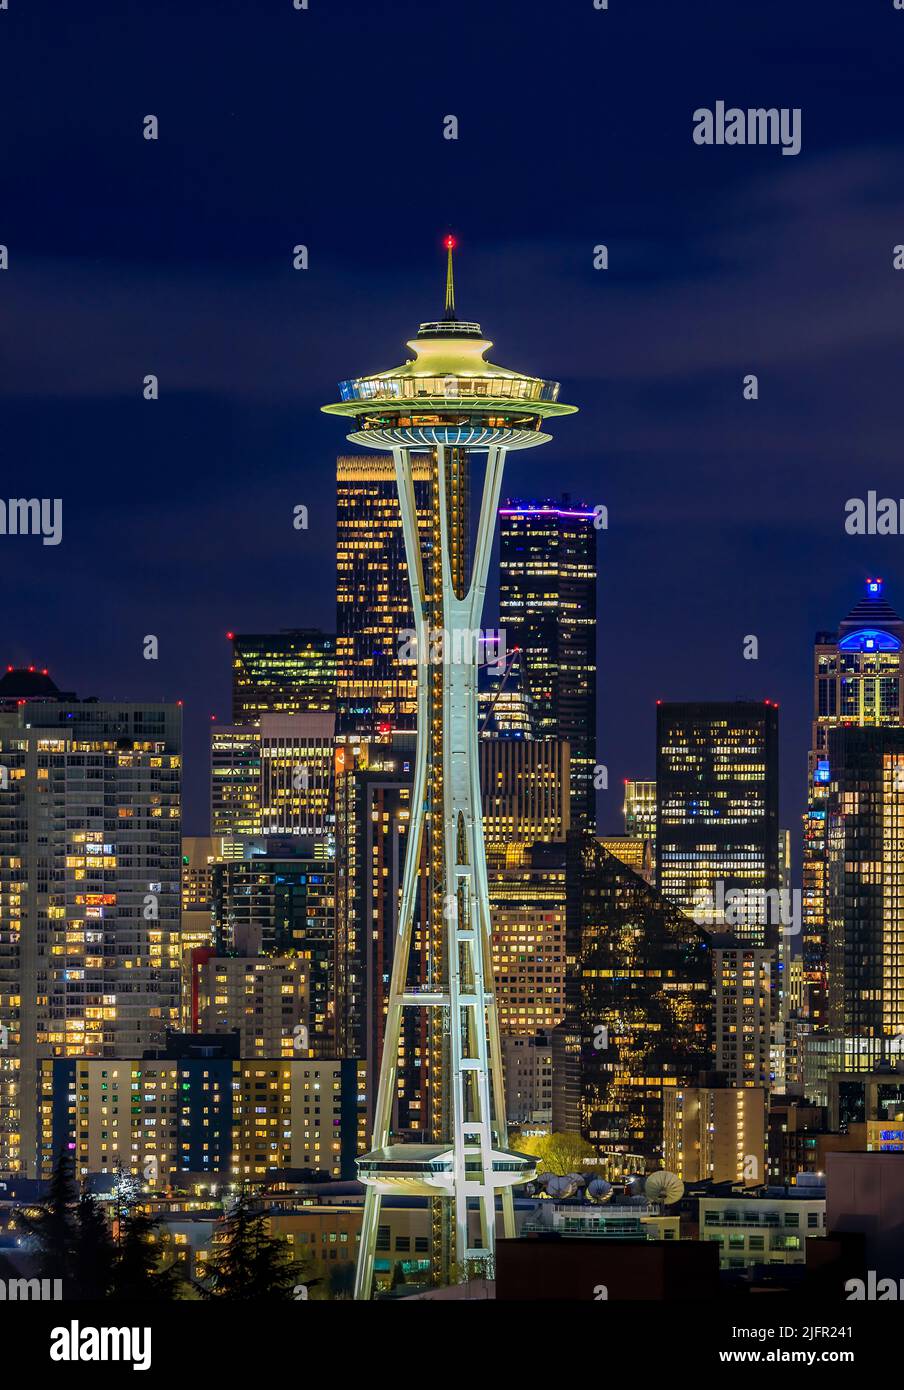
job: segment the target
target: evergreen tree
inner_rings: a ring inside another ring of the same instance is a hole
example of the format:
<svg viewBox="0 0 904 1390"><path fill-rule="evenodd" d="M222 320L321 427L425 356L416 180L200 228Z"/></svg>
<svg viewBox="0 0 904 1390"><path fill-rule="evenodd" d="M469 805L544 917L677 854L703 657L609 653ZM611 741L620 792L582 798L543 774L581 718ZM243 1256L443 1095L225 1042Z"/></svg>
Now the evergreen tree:
<svg viewBox="0 0 904 1390"><path fill-rule="evenodd" d="M75 1276L76 1296L83 1299L102 1299L108 1296L112 1280L115 1249L105 1213L94 1196L89 1194L82 1194L77 1203L75 1220L76 1224L75 1248L76 1252L76 1272Z"/></svg>
<svg viewBox="0 0 904 1390"><path fill-rule="evenodd" d="M247 1301L251 1300L290 1301L294 1299L296 1286L311 1281L303 1263L294 1259L284 1238L273 1236L266 1232L266 1213L255 1211L249 1194L243 1191L226 1218L213 1258L207 1262L211 1280L207 1293L209 1297Z"/></svg>
<svg viewBox="0 0 904 1390"><path fill-rule="evenodd" d="M351 1298L354 1289L355 1277L355 1265L350 1261L344 1261L338 1263L330 1268L329 1281L329 1294L332 1299L346 1299Z"/></svg>
<svg viewBox="0 0 904 1390"><path fill-rule="evenodd" d="M75 1284L78 1261L78 1225L76 1215L78 1203L78 1190L75 1182L73 1161L65 1150L61 1150L53 1169L46 1198L36 1211L28 1212L21 1210L17 1213L17 1221L26 1234L31 1237L39 1252L39 1277L63 1280L63 1297L77 1296Z"/></svg>
<svg viewBox="0 0 904 1390"><path fill-rule="evenodd" d="M39 1254L39 1274L41 1278L61 1279L63 1298L103 1299L109 1290L113 1257L113 1245L104 1212L94 1197L88 1194L80 1195L75 1181L73 1161L66 1151L61 1151L53 1170L45 1200L34 1213L18 1212L18 1222L37 1247Z"/></svg>
<svg viewBox="0 0 904 1390"><path fill-rule="evenodd" d="M160 1247L150 1239L159 1224L151 1217L132 1210L119 1218L119 1243L112 1272L112 1291L110 1297L118 1301L163 1301L177 1299L180 1295L182 1281L180 1273L173 1263L161 1268Z"/></svg>

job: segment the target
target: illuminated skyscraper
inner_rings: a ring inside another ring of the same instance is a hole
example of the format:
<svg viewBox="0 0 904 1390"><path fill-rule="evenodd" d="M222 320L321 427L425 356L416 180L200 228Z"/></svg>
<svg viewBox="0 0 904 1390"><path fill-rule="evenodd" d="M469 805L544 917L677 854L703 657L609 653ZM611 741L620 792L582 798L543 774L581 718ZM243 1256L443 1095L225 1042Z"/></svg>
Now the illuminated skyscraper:
<svg viewBox="0 0 904 1390"><path fill-rule="evenodd" d="M376 1095L390 999L389 987L399 923L399 905L411 817L411 799L415 757L415 734L395 733L388 742L340 741L336 751L335 793L336 813L336 967L338 1055L364 1059L371 1105ZM393 1119L393 1132L413 1140L428 1139L429 1036L425 1012L408 1008L403 1015ZM422 923L429 922L429 878L423 853L418 883L418 909L408 967L407 985L413 990L424 988L428 977Z"/></svg>
<svg viewBox="0 0 904 1390"><path fill-rule="evenodd" d="M565 841L570 825L569 744L553 739L526 741L495 737L480 740L479 754L485 845L494 858L513 843L532 844L537 841L560 842Z"/></svg>
<svg viewBox="0 0 904 1390"><path fill-rule="evenodd" d="M235 726L257 722L263 714L330 713L335 711L336 685L336 638L318 630L298 629L271 634L228 634L232 642L233 694L232 722Z"/></svg>
<svg viewBox="0 0 904 1390"><path fill-rule="evenodd" d="M493 925L493 971L499 999L498 1010L500 1029L504 1035L531 1035L552 1029L562 1022L566 1011L566 976L570 963L566 943L566 846L539 843L532 846L512 846L506 864L491 865L489 877L490 901Z"/></svg>
<svg viewBox="0 0 904 1390"><path fill-rule="evenodd" d="M767 1092L764 1086L734 1086L718 1078L719 1084L684 1085L666 1088L665 1094L664 1166L688 1184L708 1180L717 1183L727 1182L749 1185L761 1185L765 1176Z"/></svg>
<svg viewBox="0 0 904 1390"><path fill-rule="evenodd" d="M657 809L656 781L625 779L625 797L623 810L626 835L634 838L650 840L655 848Z"/></svg>
<svg viewBox="0 0 904 1390"><path fill-rule="evenodd" d="M657 885L665 896L700 923L718 928L727 921L734 936L753 945L775 946L779 938L778 710L774 702L659 703L657 707ZM731 900L738 893L737 906Z"/></svg>
<svg viewBox="0 0 904 1390"><path fill-rule="evenodd" d="M330 831L331 785L335 716L331 714L262 714L254 724L211 727L211 824L215 836L254 838L283 835L314 835L325 837Z"/></svg>
<svg viewBox="0 0 904 1390"><path fill-rule="evenodd" d="M839 727L900 726L904 723L904 681L902 677L902 653L904 649L904 622L884 598L882 579L868 578L864 595L835 632L818 632L814 649L814 696L811 746L808 763L808 805L804 820L802 945L807 997L805 1002L810 1032L821 1033L828 1027L826 993L829 944L826 923L826 883L825 848L826 800L830 777L827 740L830 729Z"/></svg>
<svg viewBox="0 0 904 1390"><path fill-rule="evenodd" d="M904 1029L904 728L850 728L832 729L828 735L829 780L827 802L826 893L828 956L828 1047L832 1071L873 1071L880 1064L900 1061Z"/></svg>
<svg viewBox="0 0 904 1390"><path fill-rule="evenodd" d="M210 728L211 750L211 831L214 836L259 836L261 827L260 764L260 732L258 724L224 725L213 723Z"/></svg>
<svg viewBox="0 0 904 1390"><path fill-rule="evenodd" d="M508 502L500 509L500 624L508 648L520 647L525 653L537 735L569 741L571 750L571 810L573 823L596 827L594 769L596 762L596 629L597 537L593 509L572 505L564 498L562 503Z"/></svg>
<svg viewBox="0 0 904 1390"><path fill-rule="evenodd" d="M341 383L341 402L325 410L354 420L351 442L392 452L400 501L418 653L417 747L411 817L374 1130L374 1151L358 1161L367 1192L356 1288L358 1298L370 1295L381 1195L402 1189L435 1198L434 1276L439 1283L494 1269L497 1192L501 1191L504 1229L515 1234L511 1187L534 1172L532 1160L505 1150L506 1113L496 999L492 982L489 896L482 830L478 756L477 688L480 624L506 453L545 442L544 420L574 409L558 403L558 384L508 371L484 360L491 345L475 322L460 322L455 316L450 238L445 311L442 320L424 324L409 345L414 357L388 372ZM432 1143L414 1146L390 1142L402 1014L409 1009L428 1010ZM424 841L430 873L429 923L424 931L428 977L425 992L411 992L407 985ZM473 562L468 564L467 502L474 454L487 454ZM413 455L425 453L430 471L430 548L426 551L415 498ZM476 1202L480 1215L480 1245L469 1238L468 1200ZM431 660L437 635L443 639L441 659Z"/></svg>
<svg viewBox="0 0 904 1390"><path fill-rule="evenodd" d="M710 952L708 937L660 893L605 850L592 836L571 840L579 862L569 867L569 895L573 902L574 927L580 939L581 1129L617 1174L635 1156L654 1166L662 1161L665 1092L670 1087L694 1083L699 1073L711 1068L713 1028Z"/></svg>
<svg viewBox="0 0 904 1390"><path fill-rule="evenodd" d="M769 1085L771 1081L770 1050L773 1023L779 1013L772 995L775 980L774 953L769 949L740 943L728 936L716 935L712 939L712 953L715 1033L715 1069L726 1076L732 1086Z"/></svg>
<svg viewBox="0 0 904 1390"><path fill-rule="evenodd" d="M295 836L269 842L263 853L248 845L244 859L215 864L213 872L213 920L218 955L244 957L281 976L284 959L290 957L306 963L304 991L308 1013L303 1021L308 1031L303 1053L310 1047L317 1056L332 1056L335 1048L335 1009L333 983L335 925L334 866L315 857L313 840ZM298 1019L293 1016L294 1004L292 996L286 998L285 1023L288 1037Z"/></svg>
<svg viewBox="0 0 904 1390"><path fill-rule="evenodd" d="M414 630L409 579L395 471L392 459L370 455L340 457L337 461L337 562L336 585L337 617L337 733L387 738L392 730L414 730L417 712L417 670L415 662L402 660L406 639ZM429 547L430 462L424 457L412 458L412 481L423 546Z"/></svg>
<svg viewBox="0 0 904 1390"><path fill-rule="evenodd" d="M0 1168L35 1175L38 1160L37 1089L40 1058L85 1056L103 1058L140 1054L143 1048L162 1044L166 1030L180 1024L181 710L174 705L34 700L23 694L14 712L0 713L0 980L0 1024L5 1045L0 1050Z"/></svg>

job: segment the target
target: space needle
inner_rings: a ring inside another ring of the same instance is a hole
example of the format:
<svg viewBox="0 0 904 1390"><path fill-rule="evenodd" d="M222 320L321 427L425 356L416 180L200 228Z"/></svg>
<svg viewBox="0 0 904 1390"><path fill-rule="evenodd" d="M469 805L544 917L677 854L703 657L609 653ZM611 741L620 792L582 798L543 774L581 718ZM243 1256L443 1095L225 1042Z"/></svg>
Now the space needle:
<svg viewBox="0 0 904 1390"><path fill-rule="evenodd" d="M350 420L349 442L393 453L414 619L417 656L417 750L371 1150L357 1160L358 1175L367 1190L354 1293L359 1300L371 1297L381 1199L386 1195L431 1197L433 1281L439 1285L494 1275L498 1193L504 1235L515 1236L512 1188L534 1177L535 1159L508 1150L500 1035L492 974L489 893L483 835L478 753L477 676L482 646L480 625L506 454L547 443L546 422L577 409L559 402L559 384L494 365L484 356L492 346L477 323L456 318L452 237L448 237L445 305L442 319L423 323L408 345L413 355L399 367L339 383L341 400L322 409ZM421 1060L429 1103L421 1143L392 1136L393 1112L404 1010L427 1010L426 1055ZM419 526L411 461L415 453L429 455L430 513L427 527ZM487 455L475 542L469 563L469 505L476 455ZM416 931L427 969L409 968Z"/></svg>

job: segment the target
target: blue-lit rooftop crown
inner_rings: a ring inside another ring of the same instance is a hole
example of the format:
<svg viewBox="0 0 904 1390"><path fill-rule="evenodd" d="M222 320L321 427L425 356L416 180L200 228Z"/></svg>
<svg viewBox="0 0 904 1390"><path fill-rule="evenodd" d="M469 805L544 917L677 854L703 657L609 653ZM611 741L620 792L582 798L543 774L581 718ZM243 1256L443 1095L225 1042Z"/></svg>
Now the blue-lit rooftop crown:
<svg viewBox="0 0 904 1390"><path fill-rule="evenodd" d="M340 382L340 402L322 407L325 412L353 418L356 428L347 436L351 442L385 450L400 446L426 451L439 445L484 450L503 444L508 449L531 447L547 441L551 437L540 429L544 419L575 412L576 407L558 403L559 383L516 373L485 360L484 355L492 346L477 323L460 321L455 317L451 253L455 242L447 238L448 258L445 312L441 320L422 323L417 336L407 343L416 356L387 371Z"/></svg>
<svg viewBox="0 0 904 1390"><path fill-rule="evenodd" d="M840 625L838 645L841 651L899 651L904 643L904 622L884 597L884 581L880 578L868 577L865 584L865 594Z"/></svg>

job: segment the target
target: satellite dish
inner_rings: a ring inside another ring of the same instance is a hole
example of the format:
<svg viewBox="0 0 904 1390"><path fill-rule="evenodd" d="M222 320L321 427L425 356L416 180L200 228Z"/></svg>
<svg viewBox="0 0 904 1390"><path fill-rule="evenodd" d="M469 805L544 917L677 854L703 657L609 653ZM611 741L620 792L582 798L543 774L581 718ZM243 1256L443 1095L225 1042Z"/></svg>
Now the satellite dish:
<svg viewBox="0 0 904 1390"><path fill-rule="evenodd" d="M645 1194L649 1201L666 1205L670 1205L680 1200L684 1193L685 1187L683 1181L673 1173L664 1170L653 1173L645 1181Z"/></svg>
<svg viewBox="0 0 904 1390"><path fill-rule="evenodd" d="M638 1196L642 1194L644 1190L644 1177L640 1174L632 1174L626 1176L624 1180L625 1188L625 1192L631 1196Z"/></svg>
<svg viewBox="0 0 904 1390"><path fill-rule="evenodd" d="M550 1197L562 1200L575 1194L578 1187L578 1181L575 1175L567 1175L563 1176L551 1175L547 1184L547 1192Z"/></svg>
<svg viewBox="0 0 904 1390"><path fill-rule="evenodd" d="M611 1184L603 1178L596 1177L592 1179L587 1187L587 1195L590 1200L596 1202L602 1202L611 1194L612 1188Z"/></svg>

